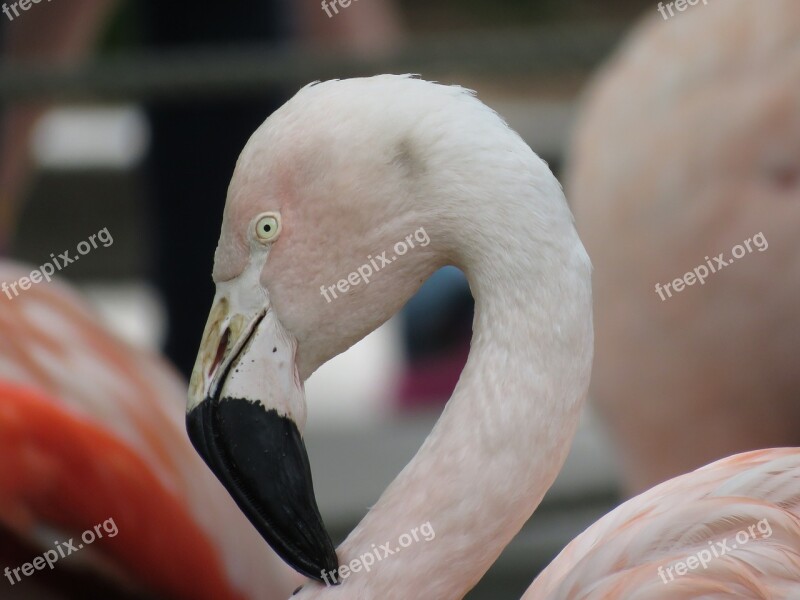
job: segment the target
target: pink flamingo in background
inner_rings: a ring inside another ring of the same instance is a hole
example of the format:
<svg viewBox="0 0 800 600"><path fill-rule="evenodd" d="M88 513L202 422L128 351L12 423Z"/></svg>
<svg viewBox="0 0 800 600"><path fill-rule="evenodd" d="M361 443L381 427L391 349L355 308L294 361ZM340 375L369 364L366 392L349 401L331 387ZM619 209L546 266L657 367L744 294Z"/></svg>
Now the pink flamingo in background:
<svg viewBox="0 0 800 600"><path fill-rule="evenodd" d="M800 209L800 3L790 0L764 2L730 1L697 6L665 22L657 14L640 26L591 87L577 126L571 154L568 194L575 211L579 231L593 259L597 351L590 396L609 425L622 462L627 489L635 492L729 454L758 448L800 445L800 375L796 358L800 349L800 263L797 249ZM734 246L761 233L766 243L704 279L675 293L657 292L655 287L676 280L721 253L727 264Z"/></svg>
<svg viewBox="0 0 800 600"><path fill-rule="evenodd" d="M564 462L589 385L593 343L590 266L560 186L544 162L494 113L462 88L441 86L400 75L311 84L265 121L242 151L230 186L213 273L217 291L191 382L187 424L192 442L260 532L289 564L313 579L294 598L389 599L427 598L442 600L461 598L475 585L536 508ZM571 543L525 594L525 598L789 598L800 587L800 449L775 449L733 457L671 481L619 507ZM391 317L433 271L445 264L456 264L467 275L476 303L471 352L456 389L427 441L336 552L315 504L308 461L301 436L306 414L303 382L323 363L349 347ZM367 257L421 228L428 232L430 245L409 252L373 279L328 304L319 296L321 286L337 281ZM436 538L374 563L369 572L354 570L339 586L322 586L324 572L355 564L379 545L429 521ZM709 547L709 543L757 524L770 524L772 535L758 535L747 548L717 557L709 568L681 576L673 563Z"/></svg>
<svg viewBox="0 0 800 600"><path fill-rule="evenodd" d="M17 567L60 542L79 537L85 531L112 518L119 532L113 537L107 535L47 570L11 582L1 579L2 597L61 598L74 586L81 597L136 596L197 599L285 598L296 585L288 569L268 549L190 447L182 426L186 387L177 374L158 357L133 348L108 333L85 303L67 286L54 282L39 284L15 297L0 296L0 465L0 525L4 531L0 546L5 566ZM1 263L0 280L10 282L30 274L30 269Z"/></svg>

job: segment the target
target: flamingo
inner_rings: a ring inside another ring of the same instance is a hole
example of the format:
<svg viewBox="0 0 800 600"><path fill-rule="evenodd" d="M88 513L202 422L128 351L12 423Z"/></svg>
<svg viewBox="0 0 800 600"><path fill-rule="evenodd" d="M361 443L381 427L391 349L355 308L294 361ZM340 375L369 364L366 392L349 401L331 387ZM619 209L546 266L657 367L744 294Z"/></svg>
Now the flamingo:
<svg viewBox="0 0 800 600"><path fill-rule="evenodd" d="M407 76L387 75L307 85L253 134L239 158L230 184L213 271L217 290L190 383L186 420L191 441L262 535L289 565L310 578L294 599L461 599L477 582L534 511L564 462L588 390L593 350L590 261L579 238L561 187L547 166L499 116L461 87L443 86ZM800 450L776 449L731 458L667 483L617 508L570 544L525 593L524 598L670 598L790 597L800 586ZM446 263L460 267L469 280L476 306L470 355L452 396L423 446L338 549L334 549L317 508L302 433L307 411L303 383L315 369L394 315L430 274ZM746 549L718 557L706 570L681 575L676 561L725 536L757 525L770 524L772 536L758 535ZM365 285L355 285L329 304L319 293L386 249L395 259ZM381 557L366 572L364 556L428 522L436 537ZM422 226L431 242L396 257L392 253ZM658 567L674 579L662 583Z"/></svg>
<svg viewBox="0 0 800 600"><path fill-rule="evenodd" d="M5 575L0 582L3 597L16 592L29 599L46 590L61 599L67 587L77 585L83 595L111 596L155 594L162 598L214 599L283 598L296 586L295 577L265 545L191 447L182 429L186 385L168 364L152 354L127 345L108 332L85 302L68 285L55 281L36 285L16 296L0 295L0 451L0 522L4 567L17 567L70 538L78 540L83 532L109 520L118 533L104 536L49 569L24 578ZM31 269L5 262L0 263L0 281L12 282L30 274Z"/></svg>
<svg viewBox="0 0 800 600"><path fill-rule="evenodd" d="M643 22L589 88L572 143L567 187L580 234L593 259L597 348L590 396L610 429L621 459L626 490L633 493L727 455L760 448L798 445L800 375L794 359L800 347L800 321L796 318L800 287L796 240L800 221L800 18L800 3L790 0L772 0L768 3L714 2L689 10L666 22L657 13ZM654 287L679 278L723 251L726 263L734 246L761 234L766 243L708 278L662 300Z"/></svg>

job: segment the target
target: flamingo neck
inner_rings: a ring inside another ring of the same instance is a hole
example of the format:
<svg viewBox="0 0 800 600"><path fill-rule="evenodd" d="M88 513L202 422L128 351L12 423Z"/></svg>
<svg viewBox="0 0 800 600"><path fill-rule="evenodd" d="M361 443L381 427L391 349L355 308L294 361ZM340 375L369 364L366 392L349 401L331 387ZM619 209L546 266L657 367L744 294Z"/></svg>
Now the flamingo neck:
<svg viewBox="0 0 800 600"><path fill-rule="evenodd" d="M517 225L505 226L507 238L519 238L501 248L487 243L481 249L472 244L464 259L464 268L476 301L471 352L455 390L436 426L413 460L404 469L338 551L342 566L369 554L381 557L370 566L370 573L352 574L342 587L327 589L331 597L395 597L399 588L407 598L460 598L477 583L540 503L566 458L588 385L592 351L590 268L588 258L575 232L569 211L559 189L552 207L557 215L542 222L542 215L521 214ZM409 540L404 534L419 539L391 555L379 548L387 542L391 551ZM532 232L529 225L535 216L541 227Z"/></svg>

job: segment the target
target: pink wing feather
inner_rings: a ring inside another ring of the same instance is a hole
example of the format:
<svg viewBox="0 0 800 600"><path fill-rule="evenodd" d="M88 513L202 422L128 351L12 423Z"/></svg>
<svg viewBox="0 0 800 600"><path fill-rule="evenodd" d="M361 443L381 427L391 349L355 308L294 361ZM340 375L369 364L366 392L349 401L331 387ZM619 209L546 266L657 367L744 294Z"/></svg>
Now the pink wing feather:
<svg viewBox="0 0 800 600"><path fill-rule="evenodd" d="M299 580L268 548L190 445L184 424L187 385L168 364L154 355L132 347L111 335L81 298L63 283L41 283L11 299L0 293L0 380L20 387L1 386L0 421L15 451L27 446L41 456L55 452L49 442L54 436L36 430L40 423L31 423L32 414L49 421L59 434L95 436L85 458L102 466L110 447L144 467L133 471L141 482L150 481L148 489L138 490L139 497L107 498L118 509L128 503L142 510L156 493L175 501L187 523L184 533L195 527L210 542L235 597L285 599ZM53 518L75 512L76 506L55 506L53 496L40 496L40 485L31 474L31 464L20 470L6 469L0 486L0 522L19 535L30 538L41 527L58 529L66 524L53 522ZM10 282L29 274L30 270L5 263L0 264L0 280ZM155 525L167 514L148 515ZM97 524L85 514L87 529ZM28 420L13 415L30 412ZM86 488L83 493L89 496L98 492ZM69 456L59 465L73 464ZM204 591L214 598L214 587ZM185 572L185 579L199 578ZM78 471L71 477L81 479ZM213 571L212 562L206 570Z"/></svg>
<svg viewBox="0 0 800 600"><path fill-rule="evenodd" d="M656 600L754 598L767 600L800 598L800 449L789 448L756 451L730 457L664 483L626 502L600 520L569 544L536 580L524 596L525 600L559 598L574 600L626 599L637 600ZM675 571L674 564L697 556L711 557L681 576Z"/></svg>

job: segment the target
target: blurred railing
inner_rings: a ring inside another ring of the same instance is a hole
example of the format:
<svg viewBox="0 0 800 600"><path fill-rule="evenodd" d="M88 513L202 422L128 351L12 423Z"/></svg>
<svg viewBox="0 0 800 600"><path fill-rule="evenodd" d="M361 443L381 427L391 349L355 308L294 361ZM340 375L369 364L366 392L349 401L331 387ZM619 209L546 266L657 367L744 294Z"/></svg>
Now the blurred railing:
<svg viewBox="0 0 800 600"><path fill-rule="evenodd" d="M397 52L372 58L310 51L306 49L251 46L225 49L209 48L154 54L143 53L99 60L77 68L61 68L32 65L3 65L0 69L0 101L41 99L68 100L145 100L190 95L235 95L264 90L268 86L299 86L311 81L359 76L385 72L423 74L427 79L435 75L453 73L499 77L523 76L537 77L586 74L606 56L620 37L621 27L609 25L551 28L509 33L479 33L438 35L412 39Z"/></svg>

